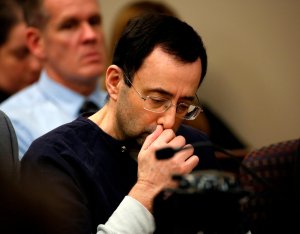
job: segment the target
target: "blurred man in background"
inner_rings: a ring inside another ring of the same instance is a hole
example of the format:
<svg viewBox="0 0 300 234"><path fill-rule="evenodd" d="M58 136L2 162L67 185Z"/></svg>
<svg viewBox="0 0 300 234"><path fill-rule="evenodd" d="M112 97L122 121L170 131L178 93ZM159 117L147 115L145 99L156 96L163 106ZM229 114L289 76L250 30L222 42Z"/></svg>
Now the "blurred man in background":
<svg viewBox="0 0 300 234"><path fill-rule="evenodd" d="M29 26L27 33L27 43L32 53L43 62L44 69L38 82L4 102L0 107L10 118L16 131L21 158L33 140L60 125L71 121L78 117L80 113L91 110L97 110L103 106L106 96L106 92L100 91L99 84L99 78L104 71L106 64L106 56L104 44L104 37L102 27L102 21L99 4L97 0L29 0L24 3L26 20Z"/></svg>

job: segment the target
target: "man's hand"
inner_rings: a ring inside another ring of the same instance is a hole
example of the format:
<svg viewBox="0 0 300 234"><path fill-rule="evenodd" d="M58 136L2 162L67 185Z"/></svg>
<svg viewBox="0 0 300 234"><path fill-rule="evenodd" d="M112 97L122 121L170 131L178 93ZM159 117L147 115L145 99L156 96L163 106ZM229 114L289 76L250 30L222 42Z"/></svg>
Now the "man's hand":
<svg viewBox="0 0 300 234"><path fill-rule="evenodd" d="M161 160L156 159L155 153L159 149L167 147L177 148L185 146L186 142L184 137L175 135L174 131L170 129L163 130L162 126L158 125L155 131L147 137L138 156L138 180L136 184L128 194L143 204L148 209L152 212L152 203L154 198L160 191L166 188L174 188L178 186L176 181L172 180L172 175L183 175L191 172L198 163L199 162L199 158L193 154L193 148L181 151L175 154L172 158Z"/></svg>

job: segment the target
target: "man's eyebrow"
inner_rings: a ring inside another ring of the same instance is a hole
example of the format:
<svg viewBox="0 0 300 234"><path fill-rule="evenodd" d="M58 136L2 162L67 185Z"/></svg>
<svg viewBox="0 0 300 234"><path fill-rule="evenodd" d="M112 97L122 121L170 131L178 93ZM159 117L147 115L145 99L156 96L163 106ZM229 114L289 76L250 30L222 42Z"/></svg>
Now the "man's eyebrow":
<svg viewBox="0 0 300 234"><path fill-rule="evenodd" d="M59 21L59 22L74 21L82 21L82 19L76 15L72 14L64 14L66 15L62 15ZM102 15L97 12L94 12L90 14L87 18L87 20L91 19L92 18L98 18L102 23Z"/></svg>
<svg viewBox="0 0 300 234"><path fill-rule="evenodd" d="M161 88L156 88L148 90L151 92L156 92L161 94L164 95L171 97L175 96L174 95L167 91ZM180 100L184 100L193 101L195 98L195 96L184 96L179 98Z"/></svg>
<svg viewBox="0 0 300 234"><path fill-rule="evenodd" d="M172 97L173 95L169 92L161 88L155 88L147 90L151 92L156 92L164 95Z"/></svg>
<svg viewBox="0 0 300 234"><path fill-rule="evenodd" d="M193 101L195 100L195 96L183 96L185 97L181 97L180 100L184 100Z"/></svg>

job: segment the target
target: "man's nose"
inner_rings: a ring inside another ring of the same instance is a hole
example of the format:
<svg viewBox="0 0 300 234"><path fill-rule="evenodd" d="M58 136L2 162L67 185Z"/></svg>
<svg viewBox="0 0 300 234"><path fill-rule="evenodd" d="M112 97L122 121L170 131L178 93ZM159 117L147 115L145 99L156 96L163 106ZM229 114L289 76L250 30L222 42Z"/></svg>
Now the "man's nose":
<svg viewBox="0 0 300 234"><path fill-rule="evenodd" d="M83 23L81 31L81 38L84 40L93 40L97 38L97 33L96 29L87 22Z"/></svg>
<svg viewBox="0 0 300 234"><path fill-rule="evenodd" d="M172 129L174 127L176 120L176 105L171 105L166 111L162 113L160 117L158 119L157 124L162 125L164 129Z"/></svg>

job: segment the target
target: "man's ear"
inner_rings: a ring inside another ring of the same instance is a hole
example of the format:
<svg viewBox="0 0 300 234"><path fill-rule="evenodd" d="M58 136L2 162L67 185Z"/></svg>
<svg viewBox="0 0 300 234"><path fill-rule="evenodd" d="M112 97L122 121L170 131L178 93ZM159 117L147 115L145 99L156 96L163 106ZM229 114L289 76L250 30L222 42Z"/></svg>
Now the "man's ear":
<svg viewBox="0 0 300 234"><path fill-rule="evenodd" d="M107 70L106 72L106 76L105 81L107 92L108 92L111 99L116 100L118 96L120 88L120 84L123 78L123 73L121 69L118 66L114 65L110 65Z"/></svg>
<svg viewBox="0 0 300 234"><path fill-rule="evenodd" d="M44 44L45 44L40 31L39 29L32 27L28 27L27 30L26 35L26 39L27 45L32 54L33 54L38 58L42 60L46 59L45 58L44 48Z"/></svg>

